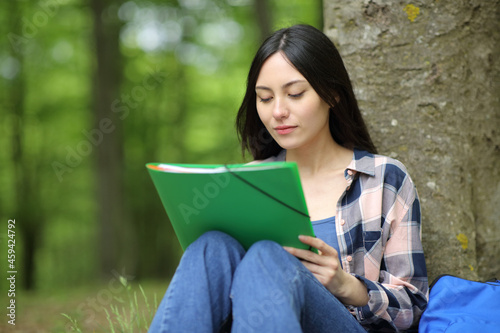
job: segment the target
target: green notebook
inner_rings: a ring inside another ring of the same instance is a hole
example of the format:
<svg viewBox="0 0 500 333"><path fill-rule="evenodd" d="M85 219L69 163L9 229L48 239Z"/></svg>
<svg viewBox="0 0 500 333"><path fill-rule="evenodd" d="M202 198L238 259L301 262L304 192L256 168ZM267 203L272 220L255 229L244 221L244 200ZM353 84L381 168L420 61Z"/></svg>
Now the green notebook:
<svg viewBox="0 0 500 333"><path fill-rule="evenodd" d="M314 236L296 164L288 162L271 162L258 164L208 165L170 164L150 163L146 165L181 246L184 250L203 233L212 230L217 230L227 233L236 239L247 249L255 242L261 240L273 240L282 245L306 249L310 248L298 240L299 234Z"/></svg>

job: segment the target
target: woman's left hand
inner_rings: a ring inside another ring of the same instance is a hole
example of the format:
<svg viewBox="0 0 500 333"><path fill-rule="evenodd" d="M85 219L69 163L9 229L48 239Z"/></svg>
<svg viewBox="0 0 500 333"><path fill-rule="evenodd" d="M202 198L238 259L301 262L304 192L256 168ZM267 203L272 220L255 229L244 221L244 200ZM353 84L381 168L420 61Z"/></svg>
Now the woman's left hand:
<svg viewBox="0 0 500 333"><path fill-rule="evenodd" d="M343 303L355 306L363 306L367 304L369 300L368 292L365 284L355 277L343 271L339 260L337 251L320 239L313 237L301 235L298 239L303 243L319 250L320 255L311 251L289 247L284 247L285 250L299 259L304 265L320 282L324 286Z"/></svg>
<svg viewBox="0 0 500 333"><path fill-rule="evenodd" d="M337 251L320 239L313 237L301 235L298 239L303 243L317 249L320 254L317 254L312 251L290 247L284 247L285 250L299 259L304 265L320 282L324 286L333 294L336 296L342 296L345 292L343 289L347 277L346 275L350 276L342 270Z"/></svg>

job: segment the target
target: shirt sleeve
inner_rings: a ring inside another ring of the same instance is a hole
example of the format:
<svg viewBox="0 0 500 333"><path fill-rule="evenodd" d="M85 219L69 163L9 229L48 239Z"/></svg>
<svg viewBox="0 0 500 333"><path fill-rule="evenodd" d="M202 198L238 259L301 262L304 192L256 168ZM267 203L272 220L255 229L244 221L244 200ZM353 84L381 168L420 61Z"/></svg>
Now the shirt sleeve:
<svg viewBox="0 0 500 333"><path fill-rule="evenodd" d="M385 241L385 248L380 267L379 281L372 281L362 276L353 274L366 285L369 295L369 303L363 307L351 308L360 323L370 331L383 332L396 332L417 326L421 315L427 304L428 298L428 285L427 274L421 239L421 224L420 205L416 189L406 172L398 191L391 188L393 195L387 195L390 199L386 200L386 195L384 195L384 211L386 215L383 224L382 241Z"/></svg>

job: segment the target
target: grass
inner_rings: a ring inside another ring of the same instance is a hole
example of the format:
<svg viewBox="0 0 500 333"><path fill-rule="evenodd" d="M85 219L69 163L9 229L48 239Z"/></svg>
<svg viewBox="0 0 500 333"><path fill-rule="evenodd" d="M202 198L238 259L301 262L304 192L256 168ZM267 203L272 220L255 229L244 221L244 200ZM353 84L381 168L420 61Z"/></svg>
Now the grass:
<svg viewBox="0 0 500 333"><path fill-rule="evenodd" d="M166 281L144 281L139 284L129 282L124 279L120 279L120 283L82 287L69 290L61 290L52 292L32 293L21 293L16 296L16 326L8 325L6 316L0 323L0 332L14 332L18 333L38 332L42 333L49 332L78 332L82 333L91 332L128 332L146 332L158 305L162 298L168 284ZM7 304L8 300L4 300L1 304Z"/></svg>

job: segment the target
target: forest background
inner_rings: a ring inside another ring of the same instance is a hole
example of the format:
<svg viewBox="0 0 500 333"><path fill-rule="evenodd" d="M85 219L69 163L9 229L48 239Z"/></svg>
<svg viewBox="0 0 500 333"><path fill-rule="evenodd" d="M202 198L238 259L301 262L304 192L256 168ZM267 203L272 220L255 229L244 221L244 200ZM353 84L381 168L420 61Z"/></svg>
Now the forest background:
<svg viewBox="0 0 500 333"><path fill-rule="evenodd" d="M194 0L132 1L110 0L17 0L0 2L0 170L1 309L0 331L65 331L68 320L58 313L62 311L79 320L87 330L101 329L106 323L94 323L114 301L110 297L126 295L117 283L119 275L153 290L161 298L182 252L145 167L148 162L206 163L235 163L244 161L235 131L234 120L245 89L246 78L253 55L265 36L275 29L297 23L307 23L322 29L322 1L286 0ZM9 299L8 263L8 221L15 219L16 327L7 324Z"/></svg>
<svg viewBox="0 0 500 333"><path fill-rule="evenodd" d="M76 327L61 312L77 321L83 332L109 332L110 326L109 312L128 304L127 299L137 291L141 310L154 305L154 296L161 299L182 252L144 165L149 162L208 163L244 163L234 128L234 118L242 98L250 62L262 40L275 29L298 23L308 23L324 31L336 43L349 71L361 109L379 152L400 159L407 167L418 189L422 204L423 243L430 280L443 272L480 281L499 276L500 234L500 93L500 0L460 0L454 1L420 0L415 2L358 0L148 0L18 0L0 2L0 257L0 310L0 332L67 332ZM16 326L10 325L7 306L15 300ZM12 288L11 271L15 271L15 295L9 292ZM143 301L141 287L149 302Z"/></svg>

